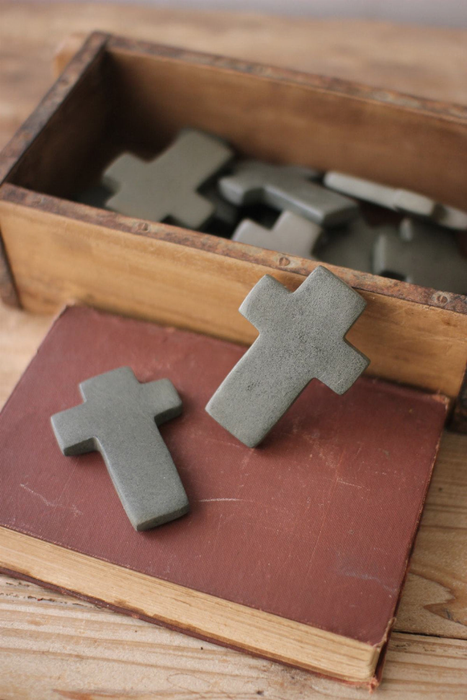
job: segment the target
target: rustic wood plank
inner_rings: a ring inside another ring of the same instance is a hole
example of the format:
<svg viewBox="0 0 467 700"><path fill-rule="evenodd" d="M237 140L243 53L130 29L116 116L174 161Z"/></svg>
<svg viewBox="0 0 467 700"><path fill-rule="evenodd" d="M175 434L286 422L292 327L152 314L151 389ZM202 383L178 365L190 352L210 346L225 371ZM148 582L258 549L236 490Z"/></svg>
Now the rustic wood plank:
<svg viewBox="0 0 467 700"><path fill-rule="evenodd" d="M31 3L11 1L2 3L2 21L0 25L0 42L4 64L0 79L0 92L3 104L0 116L0 146L20 124L51 82L50 63L58 44L71 32L88 33L96 28L156 42L160 42L322 74L442 100L467 103L467 86L464 67L467 60L467 31L463 29L444 29L359 20L289 18L215 12L199 12L119 5L117 10L111 4L77 3L57 4L53 2Z"/></svg>
<svg viewBox="0 0 467 700"><path fill-rule="evenodd" d="M0 667L4 699L52 697L80 700L97 700L101 697L150 699L158 695L170 698L200 697L222 699L263 697L290 700L303 697L314 700L332 697L336 700L364 700L369 697L367 691L343 685L274 663L255 658L187 637L160 627L107 611L58 593L53 593L38 586L4 577L0 577ZM465 697L465 679L467 671L467 641L394 633L388 650L384 681L377 695L388 700L439 700Z"/></svg>
<svg viewBox="0 0 467 700"><path fill-rule="evenodd" d="M466 567L467 531L467 436L445 432L441 445L412 558L408 577L397 616L396 629L418 633L456 637L467 639L467 571Z"/></svg>
<svg viewBox="0 0 467 700"><path fill-rule="evenodd" d="M291 289L297 288L305 276L274 269L266 263L272 254L265 250L263 264L248 262L239 257L220 255L186 245L173 245L158 235L129 235L113 228L80 221L36 208L24 207L4 199L0 201L2 233L24 309L41 313L56 312L61 305L74 300L104 309L210 334L226 339L250 344L258 333L238 312L241 302L261 276L269 272ZM368 302L366 311L348 334L348 339L373 361L368 372L382 378L398 381L456 397L464 374L466 359L467 316L359 289ZM307 262L307 274L317 263ZM151 228L164 230L156 224ZM238 251L243 247L233 243Z"/></svg>

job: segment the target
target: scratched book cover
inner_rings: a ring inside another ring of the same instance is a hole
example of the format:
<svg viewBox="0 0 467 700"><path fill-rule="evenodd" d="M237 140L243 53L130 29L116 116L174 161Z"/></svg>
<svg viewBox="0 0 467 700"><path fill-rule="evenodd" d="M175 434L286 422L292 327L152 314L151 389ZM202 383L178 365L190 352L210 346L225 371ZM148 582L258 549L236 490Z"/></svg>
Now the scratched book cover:
<svg viewBox="0 0 467 700"><path fill-rule="evenodd" d="M223 429L204 410L210 398L246 349L225 341L74 306L60 315L0 415L0 525L120 566L373 645L380 644L395 613L446 416L444 399L363 376L343 397L314 380L257 449L248 448ZM146 532L136 532L127 518L99 453L63 457L51 428L50 416L82 402L78 385L86 379L123 366L131 367L140 383L165 378L171 379L183 402L183 413L159 428L177 468L190 503L190 513L173 522Z"/></svg>

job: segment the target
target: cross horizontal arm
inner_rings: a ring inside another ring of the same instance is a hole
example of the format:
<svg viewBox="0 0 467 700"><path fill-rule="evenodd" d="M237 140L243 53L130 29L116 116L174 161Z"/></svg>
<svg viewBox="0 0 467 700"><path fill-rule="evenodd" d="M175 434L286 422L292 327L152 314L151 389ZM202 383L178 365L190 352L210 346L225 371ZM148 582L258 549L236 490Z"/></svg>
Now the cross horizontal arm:
<svg viewBox="0 0 467 700"><path fill-rule="evenodd" d="M91 414L88 405L85 403L55 414L51 418L51 424L61 451L64 455L69 456L87 453L96 450L96 444L95 440L97 425Z"/></svg>
<svg viewBox="0 0 467 700"><path fill-rule="evenodd" d="M264 177L261 172L250 166L248 162L238 167L234 175L222 177L219 181L219 188L223 196L229 201L238 206L254 203L262 198L262 194L264 189Z"/></svg>
<svg viewBox="0 0 467 700"><path fill-rule="evenodd" d="M162 379L141 385L141 389L151 412L154 416L155 421L158 426L171 419L180 415L182 411L182 401L177 391L172 383L169 379Z"/></svg>
<svg viewBox="0 0 467 700"><path fill-rule="evenodd" d="M316 378L325 384L338 395L344 394L355 382L369 365L370 361L367 357L345 339L344 339L329 349L328 361L326 365L321 367L316 373Z"/></svg>
<svg viewBox="0 0 467 700"><path fill-rule="evenodd" d="M260 331L274 323L274 317L276 313L280 313L283 306L291 293L279 282L269 275L264 275L253 288L247 296L239 308L241 314Z"/></svg>
<svg viewBox="0 0 467 700"><path fill-rule="evenodd" d="M193 229L199 228L212 217L215 211L215 204L196 192L183 192L181 197L174 200L170 215L176 222L182 222L185 227Z"/></svg>

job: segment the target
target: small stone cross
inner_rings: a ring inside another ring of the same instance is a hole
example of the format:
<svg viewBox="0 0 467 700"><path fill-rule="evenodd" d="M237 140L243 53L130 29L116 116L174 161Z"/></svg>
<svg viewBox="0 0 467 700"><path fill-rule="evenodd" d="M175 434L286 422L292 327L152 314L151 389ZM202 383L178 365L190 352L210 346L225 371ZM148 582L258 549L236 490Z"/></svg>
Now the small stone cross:
<svg viewBox="0 0 467 700"><path fill-rule="evenodd" d="M130 154L121 155L106 171L104 177L104 184L115 192L107 201L107 207L123 214L153 221L162 221L169 216L181 225L194 229L200 228L214 213L215 205L197 192L198 188L225 165L233 156L232 150L219 138L191 129L183 129L170 147L151 162L146 162Z"/></svg>
<svg viewBox="0 0 467 700"><path fill-rule="evenodd" d="M374 273L407 282L457 294L467 294L467 261L461 254L451 232L440 227L406 218L401 223L398 231L383 233L376 239L373 252Z"/></svg>
<svg viewBox="0 0 467 700"><path fill-rule="evenodd" d="M250 292L240 307L240 311L259 331L259 336L222 383L206 406L207 412L228 431L249 447L259 444L311 380L316 378L340 395L348 390L369 364L369 360L345 340L344 336L363 311L367 304L362 297L327 269L319 265L293 294L269 275L265 275Z"/></svg>
<svg viewBox="0 0 467 700"><path fill-rule="evenodd" d="M390 209L424 217L429 217L436 213L437 206L436 202L426 196L407 190L395 188L339 172L328 171L324 178L324 183L327 187L350 196L358 198Z"/></svg>
<svg viewBox="0 0 467 700"><path fill-rule="evenodd" d="M129 367L122 367L87 380L80 384L80 390L84 400L83 404L56 414L51 419L53 429L63 455L77 455L98 450L102 454L113 483L129 519L136 530L146 530L179 517L188 512L189 506L186 494L169 452L157 428L161 424L181 413L182 403L170 380L166 379L140 384Z"/></svg>
<svg viewBox="0 0 467 700"><path fill-rule="evenodd" d="M435 219L438 224L444 227L467 232L467 212L456 208L445 205L439 205Z"/></svg>
<svg viewBox="0 0 467 700"><path fill-rule="evenodd" d="M274 165L257 161L243 161L237 165L233 175L222 177L219 181L220 191L228 200L237 205L244 205L260 202L281 210L287 209L321 225L328 226L337 225L349 220L358 213L358 206L353 200L330 191L309 180L313 177L317 178L318 172L303 167Z"/></svg>
<svg viewBox="0 0 467 700"><path fill-rule="evenodd" d="M312 258L311 254L316 243L322 232L322 228L313 222L289 211L284 211L279 217L271 229L266 228L249 219L243 220L238 226L232 236L232 240L258 246L263 248L306 258Z"/></svg>

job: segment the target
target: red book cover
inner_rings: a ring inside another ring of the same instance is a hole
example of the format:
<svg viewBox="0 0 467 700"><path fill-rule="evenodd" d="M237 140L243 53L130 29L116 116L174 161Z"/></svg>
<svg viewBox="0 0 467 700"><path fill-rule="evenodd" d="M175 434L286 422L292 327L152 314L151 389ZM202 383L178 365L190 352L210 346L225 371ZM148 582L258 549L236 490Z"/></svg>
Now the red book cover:
<svg viewBox="0 0 467 700"><path fill-rule="evenodd" d="M381 649L392 625L446 416L445 399L364 376L342 397L317 381L312 382L258 448L251 449L238 442L204 411L205 404L246 349L226 341L78 307L69 308L57 319L0 415L0 526L178 586ZM81 403L79 382L121 366L130 366L141 383L169 377L183 399L183 414L160 427L192 506L189 514L171 523L143 533L132 530L99 453L64 458L60 451L50 425L50 415ZM54 579L33 576L53 585ZM2 560L3 569L15 568Z"/></svg>

